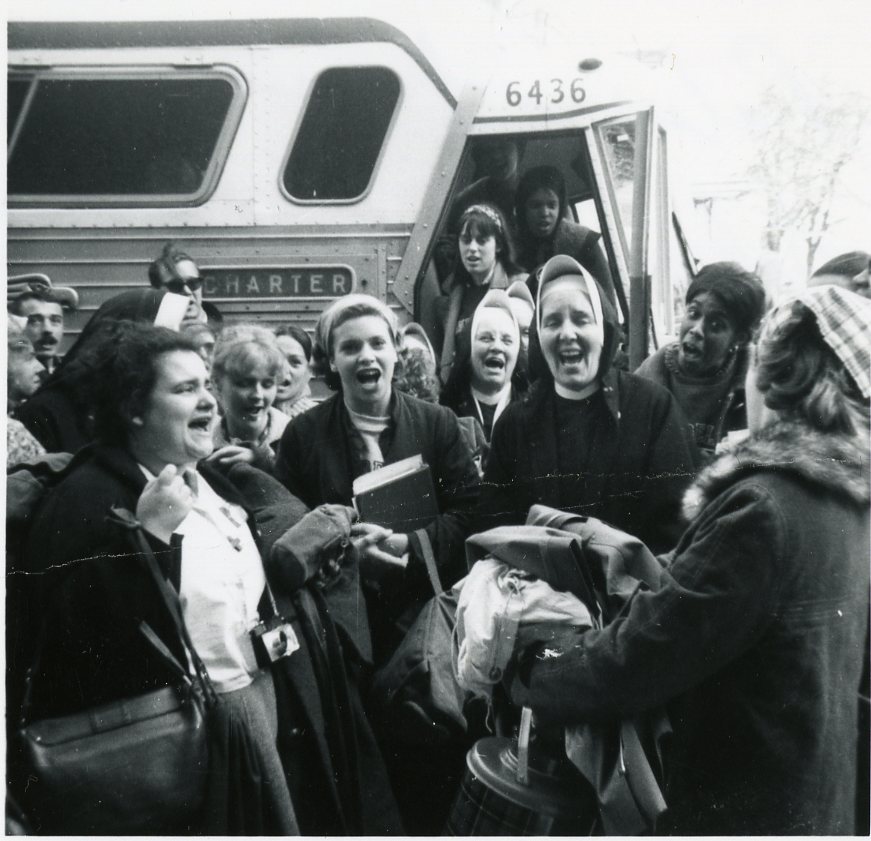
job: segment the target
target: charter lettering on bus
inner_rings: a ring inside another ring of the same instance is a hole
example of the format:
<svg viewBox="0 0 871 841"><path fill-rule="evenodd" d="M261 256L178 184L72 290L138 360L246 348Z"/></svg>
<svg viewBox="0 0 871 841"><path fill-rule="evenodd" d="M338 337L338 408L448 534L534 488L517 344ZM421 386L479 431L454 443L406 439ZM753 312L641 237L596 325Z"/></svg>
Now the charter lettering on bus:
<svg viewBox="0 0 871 841"><path fill-rule="evenodd" d="M353 270L348 266L308 267L275 267L203 268L203 296L211 300L291 298L333 298L355 291L355 279Z"/></svg>

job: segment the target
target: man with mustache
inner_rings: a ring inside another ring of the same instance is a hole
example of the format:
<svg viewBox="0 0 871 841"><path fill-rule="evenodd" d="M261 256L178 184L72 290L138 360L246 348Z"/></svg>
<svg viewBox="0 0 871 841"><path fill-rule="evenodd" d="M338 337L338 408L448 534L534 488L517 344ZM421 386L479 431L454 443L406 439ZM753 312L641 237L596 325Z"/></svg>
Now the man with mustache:
<svg viewBox="0 0 871 841"><path fill-rule="evenodd" d="M45 369L44 377L52 373L60 361L60 347L64 332L64 310L76 310L79 298L73 289L64 287L52 287L50 281L46 279L27 283L24 290L8 301L8 311L21 320L23 332L32 344L37 358Z"/></svg>

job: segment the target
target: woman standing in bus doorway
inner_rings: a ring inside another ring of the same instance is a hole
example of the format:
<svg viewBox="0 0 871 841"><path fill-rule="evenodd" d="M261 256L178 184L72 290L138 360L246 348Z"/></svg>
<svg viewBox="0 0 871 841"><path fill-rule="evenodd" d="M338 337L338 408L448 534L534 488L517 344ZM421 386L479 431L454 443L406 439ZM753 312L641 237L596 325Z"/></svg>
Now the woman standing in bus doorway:
<svg viewBox="0 0 871 841"><path fill-rule="evenodd" d="M587 630L564 645L521 631L519 680L514 681L512 697L548 722L567 724L629 718L668 703L674 730L669 750L665 796L670 809L656 830L659 834L721 836L854 834L859 679L867 653L869 577L869 399L871 395L871 301L832 285L808 289L776 308L767 318L745 382L751 435L704 470L683 502L689 525L663 572L658 590L637 591L618 619L602 630Z"/></svg>
<svg viewBox="0 0 871 841"><path fill-rule="evenodd" d="M620 331L615 312L593 278L574 259L560 254L547 262L542 270L533 332L530 342L530 367L534 381L526 400L512 403L494 428L482 489L480 528L524 523L531 505L538 503L573 512L595 516L633 533L657 550L671 549L680 533L679 512L681 494L694 472L694 449L687 424L671 394L663 387L611 367Z"/></svg>
<svg viewBox="0 0 871 841"><path fill-rule="evenodd" d="M460 218L458 243L460 263L444 285L449 292L440 299L442 316L437 320L442 327L437 338L437 345L441 346L440 375L443 382L447 382L457 351L468 342L468 333L472 315L489 289L506 289L516 280L526 280L527 275L520 270L515 261L513 243L505 219L500 211L491 205L477 204L466 209Z"/></svg>
<svg viewBox="0 0 871 841"><path fill-rule="evenodd" d="M604 252L599 244L600 234L568 219L567 185L562 174L556 167L545 165L529 169L521 179L516 193L515 210L518 238L518 262L530 273L555 255L562 254L570 256L590 272L605 292L612 305L616 306L615 288ZM529 281L531 293L535 296L538 282L534 274Z"/></svg>
<svg viewBox="0 0 871 841"><path fill-rule="evenodd" d="M339 393L291 421L281 438L274 475L311 508L324 503L352 504L352 480L374 469L419 454L432 472L439 515L424 529L431 545L443 587L448 587L465 573L463 543L469 531L479 491L479 476L454 414L448 408L428 403L394 389L392 380L397 359L398 330L394 313L375 297L352 293L333 302L320 316L315 333L314 360L323 372L328 385ZM363 580L389 594L380 603L382 609L371 616L378 660L386 657L399 640L394 623L432 594L420 534L394 533L375 524L362 523L355 526L355 536L361 544L361 571Z"/></svg>

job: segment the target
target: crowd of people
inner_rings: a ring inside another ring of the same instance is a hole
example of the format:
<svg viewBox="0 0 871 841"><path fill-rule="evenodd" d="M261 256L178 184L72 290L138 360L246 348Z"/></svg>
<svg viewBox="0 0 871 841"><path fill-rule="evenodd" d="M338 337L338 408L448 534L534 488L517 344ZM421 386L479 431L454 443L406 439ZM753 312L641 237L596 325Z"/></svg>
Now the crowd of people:
<svg viewBox="0 0 871 841"><path fill-rule="evenodd" d="M438 335L406 323L376 297L353 293L336 299L320 314L313 336L296 326L226 323L203 296L197 263L171 243L153 263L144 284L104 302L63 355L63 311L77 307L77 294L38 276L9 281L7 473L32 476L42 490L22 519L16 497L16 540L7 543L7 568L24 582L10 590L7 635L10 703L28 691L30 716L54 719L171 684L192 653L169 616L143 556L152 556L177 599L190 643L225 711L241 725L256 761L259 796L231 796L225 824L195 812L175 832L317 835L440 833L448 815L420 795L435 774L453 781L463 774L463 753L492 720L482 715L456 751L420 743L383 715L370 691L374 676L395 657L426 602L467 576L466 539L503 526L524 526L533 505L596 520L642 541L658 558L657 586L639 586L614 621L594 629L520 620L499 704L530 709L543 727L626 719L665 707L673 728L660 782L669 808L655 831L683 834L848 834L861 827L867 802L867 712L869 588L869 431L871 328L867 254L831 261L792 299L767 303L760 279L732 262L707 264L690 283L678 337L627 372L615 288L597 234L567 218L565 179L551 166L518 173L516 147L495 154L494 175L474 184L448 224L455 251L443 250ZM354 480L416 455L430 468L437 512L423 527L404 532L358 518L354 508ZM27 768L9 731L9 799L23 828L40 832L40 815L29 812ZM260 628L274 621L295 641L283 655L264 659ZM311 377L321 377L333 396L313 399ZM128 511L134 526L118 524L118 508Z"/></svg>

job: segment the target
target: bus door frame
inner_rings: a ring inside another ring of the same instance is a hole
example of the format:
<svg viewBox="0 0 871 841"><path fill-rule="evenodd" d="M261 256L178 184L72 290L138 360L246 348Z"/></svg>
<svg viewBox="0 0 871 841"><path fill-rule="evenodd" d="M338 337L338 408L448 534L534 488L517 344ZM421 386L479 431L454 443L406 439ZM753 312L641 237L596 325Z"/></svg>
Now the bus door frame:
<svg viewBox="0 0 871 841"><path fill-rule="evenodd" d="M651 277L648 268L648 253L651 213L650 209L654 143L656 123L654 109L650 107L631 111L620 115L612 115L591 125L590 155L596 179L607 188L602 198L604 220L609 229L609 235L614 248L614 256L621 276L629 278L629 303L628 336L630 370L635 370L647 356L649 330ZM635 121L635 142L633 172L633 198L631 228L631 241L627 243L627 233L618 206L614 183L604 147L601 129L610 124L625 122L632 117Z"/></svg>

